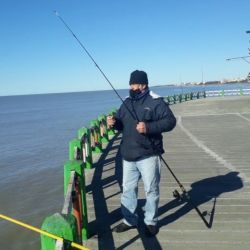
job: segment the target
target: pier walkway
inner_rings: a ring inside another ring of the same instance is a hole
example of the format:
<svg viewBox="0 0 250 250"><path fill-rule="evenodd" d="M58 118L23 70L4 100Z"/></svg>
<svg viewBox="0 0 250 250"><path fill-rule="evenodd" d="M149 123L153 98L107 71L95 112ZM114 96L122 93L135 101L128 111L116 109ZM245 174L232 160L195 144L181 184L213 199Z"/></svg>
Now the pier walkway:
<svg viewBox="0 0 250 250"><path fill-rule="evenodd" d="M116 135L107 147L104 153L96 164L94 168L86 173L89 226L91 237L86 243L92 250L135 249L157 250L161 249L178 250L182 249L189 250L198 250L202 249L221 250L249 249L250 243L250 103L250 96L243 97L230 97L210 98L194 100L171 106L178 120L178 124L172 132L163 134L166 153L163 156L192 198L206 216L210 228L207 228L190 204L175 199L171 194L175 189L180 190L177 184L166 167L162 165L162 175L160 187L161 196L159 208L159 223L160 231L156 237L150 238L145 237L143 226L143 214L144 194L142 182L140 183L139 194L138 212L141 219L139 228L119 234L112 232L112 228L122 221L120 209L121 181L122 176L121 159L119 155L119 145L122 135Z"/></svg>

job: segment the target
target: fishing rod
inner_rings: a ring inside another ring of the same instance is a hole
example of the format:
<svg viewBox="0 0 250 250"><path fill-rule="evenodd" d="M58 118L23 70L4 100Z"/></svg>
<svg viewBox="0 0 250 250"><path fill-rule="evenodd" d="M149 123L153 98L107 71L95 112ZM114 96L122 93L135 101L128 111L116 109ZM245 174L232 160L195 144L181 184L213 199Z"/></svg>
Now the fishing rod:
<svg viewBox="0 0 250 250"><path fill-rule="evenodd" d="M77 249L84 250L90 250L90 249L83 246L72 241L64 239L63 237L60 237L51 233L48 232L40 229L36 227L30 225L22 222L13 218L7 216L2 214L0 214L0 218L11 222L25 228L43 235L46 236L47 236L55 240L57 240L64 241L62 242L66 245L68 245Z"/></svg>
<svg viewBox="0 0 250 250"><path fill-rule="evenodd" d="M54 11L55 14L64 25L69 31L77 41L95 65L106 80L114 91L132 117L132 118L138 122L139 122L137 115L134 115L123 100L117 91L107 77L101 69L97 63L85 47L71 29L61 16L59 14L57 11ZM204 212L203 214L191 199L184 187L180 182L169 166L161 155L160 154L160 158L168 169L176 181L182 191L182 195L180 195L178 191L174 189L173 196L177 199L182 200L184 196L192 205L207 227L209 227L209 225L204 216ZM151 141L152 145L154 144Z"/></svg>

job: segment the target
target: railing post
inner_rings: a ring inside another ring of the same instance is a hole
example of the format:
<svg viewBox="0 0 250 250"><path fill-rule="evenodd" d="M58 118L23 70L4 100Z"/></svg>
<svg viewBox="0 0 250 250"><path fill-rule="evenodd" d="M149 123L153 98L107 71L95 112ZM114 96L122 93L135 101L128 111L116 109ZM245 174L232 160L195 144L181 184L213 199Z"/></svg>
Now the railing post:
<svg viewBox="0 0 250 250"><path fill-rule="evenodd" d="M181 104L182 100L182 94L179 94L179 101Z"/></svg>
<svg viewBox="0 0 250 250"><path fill-rule="evenodd" d="M175 105L177 101L177 96L175 95L173 96L174 102Z"/></svg>
<svg viewBox="0 0 250 250"><path fill-rule="evenodd" d="M91 143L92 153L98 153L96 154L102 153L102 145L100 135L99 122L96 120L92 120L90 123L90 133Z"/></svg>
<svg viewBox="0 0 250 250"><path fill-rule="evenodd" d="M46 217L42 225L41 229L45 231L63 238L67 240L77 242L77 234L76 221L74 216L70 214L66 216L58 213L56 213L51 216L47 217ZM56 241L53 239L47 236L41 235L41 249L44 250L54 250L56 245ZM65 247L65 249L69 249L67 248Z"/></svg>
<svg viewBox="0 0 250 250"><path fill-rule="evenodd" d="M83 161L85 161L85 166L87 169L91 169L93 164L92 157L91 139L90 138L90 130L87 128L83 127L78 130L78 139L81 140L82 151L83 157Z"/></svg>
<svg viewBox="0 0 250 250"><path fill-rule="evenodd" d="M170 97L168 96L166 96L165 99L169 105L171 105L170 101Z"/></svg>
<svg viewBox="0 0 250 250"><path fill-rule="evenodd" d="M82 226L81 235L83 240L86 240L88 237L88 223L87 208L86 195L85 184L85 180L84 167L83 162L79 161L69 161L64 164L64 195L66 195L69 182L70 178L71 171L75 171L80 190L79 189L81 200L82 213L81 216Z"/></svg>
<svg viewBox="0 0 250 250"><path fill-rule="evenodd" d="M98 118L100 131L101 141L101 143L108 143L109 139L108 141L108 133L107 129L106 116L104 115L100 115Z"/></svg>
<svg viewBox="0 0 250 250"><path fill-rule="evenodd" d="M170 96L167 96L167 101L169 104L170 106L171 104Z"/></svg>
<svg viewBox="0 0 250 250"><path fill-rule="evenodd" d="M69 142L69 160L82 160L82 156L81 153L82 149L81 142L79 139L74 139Z"/></svg>

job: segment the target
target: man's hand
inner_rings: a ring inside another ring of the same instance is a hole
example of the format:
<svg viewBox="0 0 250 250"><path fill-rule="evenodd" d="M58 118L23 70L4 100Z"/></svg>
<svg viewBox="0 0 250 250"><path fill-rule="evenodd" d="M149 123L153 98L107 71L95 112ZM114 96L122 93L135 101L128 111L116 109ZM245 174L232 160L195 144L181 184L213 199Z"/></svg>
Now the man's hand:
<svg viewBox="0 0 250 250"><path fill-rule="evenodd" d="M143 122L139 122L136 127L137 131L142 134L145 134L146 132L146 124Z"/></svg>
<svg viewBox="0 0 250 250"><path fill-rule="evenodd" d="M116 121L114 117L112 116L107 116L106 122L107 120L107 124L109 127L113 127Z"/></svg>

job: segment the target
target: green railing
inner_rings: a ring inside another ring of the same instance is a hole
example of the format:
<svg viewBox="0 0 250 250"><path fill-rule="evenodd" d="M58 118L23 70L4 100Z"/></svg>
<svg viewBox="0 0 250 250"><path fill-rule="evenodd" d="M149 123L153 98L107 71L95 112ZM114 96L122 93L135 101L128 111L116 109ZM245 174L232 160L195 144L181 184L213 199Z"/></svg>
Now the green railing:
<svg viewBox="0 0 250 250"><path fill-rule="evenodd" d="M85 171L87 171L93 167L93 161L96 155L100 155L103 151L103 145L109 142L110 139L115 135L116 131L107 127L106 120L106 115L101 115L96 119L91 121L89 128L83 127L77 130L77 138L72 139L69 143L69 160L64 165L64 196L65 198L62 211L45 218L42 225L42 229L59 236L67 240L81 244L89 238L87 208L85 184ZM182 94L164 97L165 99L170 105L182 102L201 98L206 96L205 92L194 92L192 93ZM56 241L46 236L41 236L41 240L42 250L47 250L62 249L67 250L72 248L65 243ZM114 108L108 115L114 115L118 111Z"/></svg>
<svg viewBox="0 0 250 250"><path fill-rule="evenodd" d="M232 96L239 96L250 95L250 89L245 88L241 87L242 88L237 89L215 90L206 91L206 96L209 97L215 97Z"/></svg>
<svg viewBox="0 0 250 250"><path fill-rule="evenodd" d="M93 167L93 159L96 155L100 155L103 151L103 144L108 143L111 138L115 135L115 130L108 128L106 122L106 115L100 115L97 119L90 122L89 128L83 127L78 130L77 137L69 142L69 160L64 165L64 195L65 199L61 213L56 213L44 219L41 229L59 236L67 240L81 244L88 239L89 235L88 228L88 222L85 183L85 171L87 171ZM67 249L72 249L66 245L62 242L58 242L46 236L41 236L41 240L42 250ZM115 109L108 114L113 116L116 111Z"/></svg>
<svg viewBox="0 0 250 250"><path fill-rule="evenodd" d="M200 91L202 92L194 92L182 94L178 94L171 96L169 96L165 97L165 100L171 105L178 103L179 103L191 100L203 98L207 97L206 96L206 92L204 91Z"/></svg>

